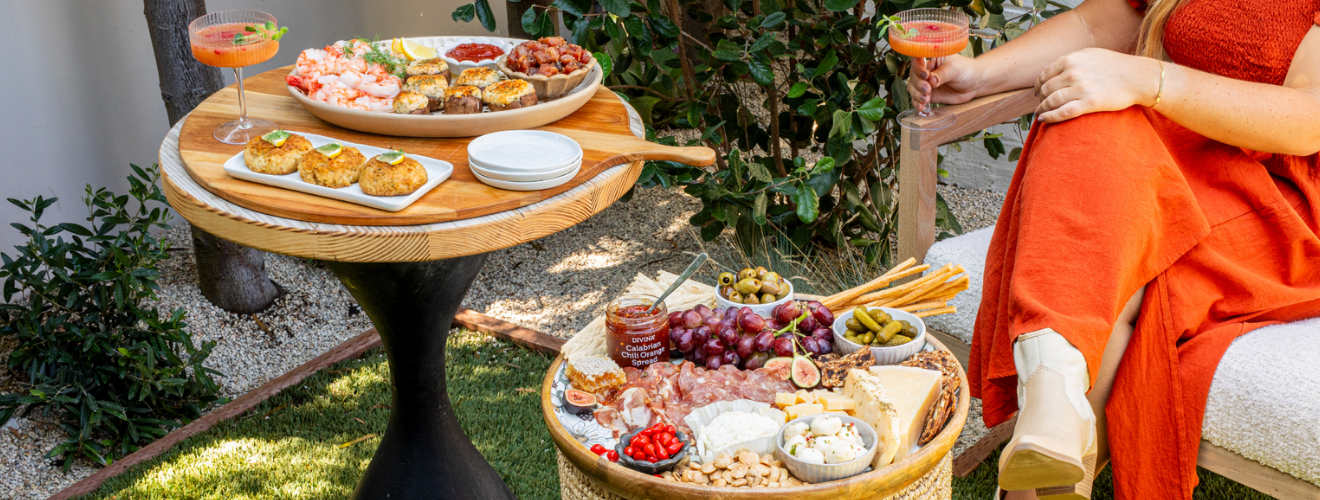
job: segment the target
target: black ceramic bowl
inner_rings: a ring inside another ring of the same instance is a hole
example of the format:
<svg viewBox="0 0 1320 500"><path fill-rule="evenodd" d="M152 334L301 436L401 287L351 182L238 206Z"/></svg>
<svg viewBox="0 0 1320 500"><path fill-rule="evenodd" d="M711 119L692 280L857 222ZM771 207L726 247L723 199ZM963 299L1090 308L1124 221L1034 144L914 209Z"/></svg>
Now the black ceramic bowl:
<svg viewBox="0 0 1320 500"><path fill-rule="evenodd" d="M638 461L627 455L624 452L632 438L645 428L622 435L615 449L619 456L619 464L631 469L647 474L654 475L672 469L687 456L693 445L686 435L680 431L675 433L675 437L686 444L681 451L668 459L653 463L645 460Z"/></svg>

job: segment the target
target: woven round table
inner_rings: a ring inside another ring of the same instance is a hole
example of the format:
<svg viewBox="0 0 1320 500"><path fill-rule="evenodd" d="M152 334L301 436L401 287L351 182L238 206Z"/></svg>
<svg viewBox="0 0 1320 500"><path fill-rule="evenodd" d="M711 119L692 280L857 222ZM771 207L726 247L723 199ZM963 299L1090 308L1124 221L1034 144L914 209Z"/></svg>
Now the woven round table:
<svg viewBox="0 0 1320 500"><path fill-rule="evenodd" d="M951 498L952 458L950 452L966 421L970 399L966 376L960 367L960 386L956 411L942 431L930 442L911 455L886 467L838 481L790 488L740 488L716 487L669 481L625 468L591 452L561 424L555 414L551 391L555 375L564 361L561 355L553 362L543 383L541 401L543 417L557 448L558 466L562 499L569 500L850 500L856 499L893 500L947 500ZM947 350L938 340L929 337L928 341L934 349Z"/></svg>
<svg viewBox="0 0 1320 500"><path fill-rule="evenodd" d="M537 192L504 191L478 183L467 164L466 145L472 138L421 139L380 136L339 128L312 116L289 95L283 77L290 69L281 68L246 79L249 116L270 119L291 132L318 134L350 142L389 148L400 147L413 154L449 161L455 168L450 178L400 212L389 212L237 179L224 174L222 162L242 151L242 147L217 143L209 134L217 125L238 115L234 86L212 95L172 129L160 148L163 189L171 206L197 228L235 243L267 251L322 260L352 294L379 332L391 369L392 400L390 420L376 453L352 496L358 499L511 499L516 498L460 428L446 392L445 345L454 315L489 253L561 231L603 210L632 188L646 159L674 160L701 166L713 164L714 152L707 148L679 148L646 143L638 115L612 92L601 87L577 113L541 128L575 139L584 150L581 172L566 185Z"/></svg>

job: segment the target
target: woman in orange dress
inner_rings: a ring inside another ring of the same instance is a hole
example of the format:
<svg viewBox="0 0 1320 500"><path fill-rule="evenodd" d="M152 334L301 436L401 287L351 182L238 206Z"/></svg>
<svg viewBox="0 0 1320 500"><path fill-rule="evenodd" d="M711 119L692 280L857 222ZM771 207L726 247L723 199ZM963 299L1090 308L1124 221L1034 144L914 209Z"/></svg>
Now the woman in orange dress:
<svg viewBox="0 0 1320 500"><path fill-rule="evenodd" d="M1117 498L1192 498L1205 402L1218 361L1235 338L1260 326L1320 316L1320 26L1320 0L1155 0L1089 0L974 60L953 55L934 68L915 63L908 87L917 104L964 102L976 96L1035 86L1042 101L1009 190L990 248L969 371L973 395L982 398L986 425L997 425L1019 411L1015 433L999 460L999 484L1013 498L1088 498L1093 475L1112 455Z"/></svg>

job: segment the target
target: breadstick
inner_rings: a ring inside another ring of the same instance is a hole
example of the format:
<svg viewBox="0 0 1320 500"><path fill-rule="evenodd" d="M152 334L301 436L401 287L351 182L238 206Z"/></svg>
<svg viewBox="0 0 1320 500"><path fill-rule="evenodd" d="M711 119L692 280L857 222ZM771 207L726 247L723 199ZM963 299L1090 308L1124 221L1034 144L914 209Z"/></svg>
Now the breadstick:
<svg viewBox="0 0 1320 500"><path fill-rule="evenodd" d="M956 312L956 307L952 306L942 308L927 310L914 313L915 316L923 318L931 316Z"/></svg>
<svg viewBox="0 0 1320 500"><path fill-rule="evenodd" d="M853 301L853 299L869 290L885 286L894 280L917 273L929 268L929 264L909 268L907 267L916 262L914 258L910 258L870 282L826 298L822 302L827 308L834 309Z"/></svg>
<svg viewBox="0 0 1320 500"><path fill-rule="evenodd" d="M913 303L915 299L943 284L947 278L959 272L960 266L956 268L951 265L946 265L930 275L925 281L913 282L917 285L908 289L907 293L882 305L884 307L892 307L899 305Z"/></svg>
<svg viewBox="0 0 1320 500"><path fill-rule="evenodd" d="M932 300L936 297L942 297L948 295L955 295L960 292L966 290L970 279L965 275L957 279L945 283L927 293L922 299Z"/></svg>
<svg viewBox="0 0 1320 500"><path fill-rule="evenodd" d="M947 303L942 301L933 301L929 302L924 302L895 308L907 312L913 312L921 310L942 308L947 306Z"/></svg>
<svg viewBox="0 0 1320 500"><path fill-rule="evenodd" d="M950 265L946 265L938 270L918 279L896 287L860 296L850 301L853 304L873 302L885 298L901 296L909 292L913 289L928 283L932 280L939 274L945 272ZM918 266L923 267L929 268L929 265Z"/></svg>

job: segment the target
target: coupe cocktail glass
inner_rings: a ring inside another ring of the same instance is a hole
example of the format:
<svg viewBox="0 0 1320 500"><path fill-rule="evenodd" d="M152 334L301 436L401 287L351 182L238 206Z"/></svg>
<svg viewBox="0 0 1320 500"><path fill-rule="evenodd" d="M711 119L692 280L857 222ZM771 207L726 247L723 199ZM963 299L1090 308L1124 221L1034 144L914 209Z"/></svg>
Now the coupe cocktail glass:
<svg viewBox="0 0 1320 500"><path fill-rule="evenodd" d="M268 13L252 10L232 10L211 13L196 19L190 23L188 28L193 55L200 62L209 66L232 68L238 85L239 118L219 126L213 134L218 141L228 144L245 144L252 138L260 136L279 128L274 122L263 119L251 119L247 117L244 95L242 71L243 67L264 62L275 55L279 46L277 31L264 29L275 24L276 18Z"/></svg>
<svg viewBox="0 0 1320 500"><path fill-rule="evenodd" d="M888 32L889 42L894 51L911 57L924 59L945 57L959 52L969 44L969 19L960 12L933 8L923 8L904 11L898 14L900 29L890 25ZM956 122L956 116L944 110L926 105L910 109L898 115L900 126L916 130L937 130L949 127Z"/></svg>

